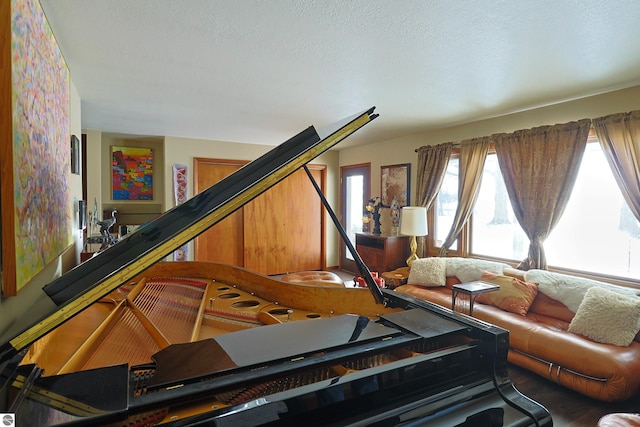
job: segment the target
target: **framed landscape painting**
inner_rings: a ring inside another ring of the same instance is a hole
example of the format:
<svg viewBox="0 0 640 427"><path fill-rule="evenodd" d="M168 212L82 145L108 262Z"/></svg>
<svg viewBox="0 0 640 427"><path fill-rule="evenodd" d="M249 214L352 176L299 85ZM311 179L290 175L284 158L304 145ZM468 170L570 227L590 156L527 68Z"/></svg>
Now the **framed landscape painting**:
<svg viewBox="0 0 640 427"><path fill-rule="evenodd" d="M153 200L153 150L150 148L145 148L118 146L111 146L112 168L112 196L113 200L129 200L134 201L149 200Z"/></svg>
<svg viewBox="0 0 640 427"><path fill-rule="evenodd" d="M384 166L381 166L381 201L383 205L390 206L395 197L400 207L408 206L410 202L410 163L405 164L400 164Z"/></svg>

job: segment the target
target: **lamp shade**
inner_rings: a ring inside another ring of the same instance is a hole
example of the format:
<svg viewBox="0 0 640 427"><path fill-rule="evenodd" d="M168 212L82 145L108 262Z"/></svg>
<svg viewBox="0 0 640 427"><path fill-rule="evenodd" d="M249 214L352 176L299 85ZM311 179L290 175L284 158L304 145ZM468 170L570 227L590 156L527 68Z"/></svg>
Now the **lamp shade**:
<svg viewBox="0 0 640 427"><path fill-rule="evenodd" d="M427 209L423 207L407 206L409 207L403 207L401 211L401 218L400 233L404 235L417 236L423 236L428 234L427 221Z"/></svg>

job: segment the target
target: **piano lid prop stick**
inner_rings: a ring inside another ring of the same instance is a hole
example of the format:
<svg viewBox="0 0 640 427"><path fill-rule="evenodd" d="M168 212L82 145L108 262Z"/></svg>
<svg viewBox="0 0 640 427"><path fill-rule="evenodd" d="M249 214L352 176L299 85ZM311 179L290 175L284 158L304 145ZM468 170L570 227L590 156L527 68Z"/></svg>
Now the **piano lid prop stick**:
<svg viewBox="0 0 640 427"><path fill-rule="evenodd" d="M340 223L337 217L324 196L321 189L316 182L307 166L305 164L304 169L312 183L322 202L339 232L348 249L352 255L357 266L376 302L383 305L385 302L382 292L377 285L369 269L363 261L351 242L346 232Z"/></svg>

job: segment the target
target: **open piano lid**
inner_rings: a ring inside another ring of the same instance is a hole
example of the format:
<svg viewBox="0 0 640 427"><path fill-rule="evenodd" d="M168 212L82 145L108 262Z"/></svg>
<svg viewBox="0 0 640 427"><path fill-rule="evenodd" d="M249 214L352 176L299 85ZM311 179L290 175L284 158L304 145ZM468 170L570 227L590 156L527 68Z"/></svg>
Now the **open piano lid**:
<svg viewBox="0 0 640 427"><path fill-rule="evenodd" d="M0 336L0 372L8 361L36 340L171 253L267 190L377 117L373 107L320 130L311 126L186 202L169 210L125 239L76 267L44 287L43 291L31 308L10 328Z"/></svg>

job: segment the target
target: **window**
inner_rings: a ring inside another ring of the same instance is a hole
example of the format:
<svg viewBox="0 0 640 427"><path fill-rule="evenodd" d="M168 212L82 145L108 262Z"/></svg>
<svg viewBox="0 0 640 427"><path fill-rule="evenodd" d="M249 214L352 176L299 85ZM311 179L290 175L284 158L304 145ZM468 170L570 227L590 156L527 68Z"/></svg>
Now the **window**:
<svg viewBox="0 0 640 427"><path fill-rule="evenodd" d="M472 255L494 257L520 261L528 255L529 240L517 221L513 212L495 152L491 152L486 158L479 192L470 221L471 225L470 250Z"/></svg>
<svg viewBox="0 0 640 427"><path fill-rule="evenodd" d="M452 226L455 214L458 204L458 184L459 156L452 156L447 167L445 176L439 192L434 202L435 208L434 225L432 233L434 237L434 247L441 248ZM458 240L451 245L450 250L455 251L458 247Z"/></svg>
<svg viewBox="0 0 640 427"><path fill-rule="evenodd" d="M625 279L637 279L640 275L640 224L631 212L624 200L598 141L593 134L586 149L570 199L561 219L544 244L547 263L551 268L576 270L599 275L616 276ZM515 218L499 167L496 153L492 150L487 156L478 197L471 217L464 229L468 236L465 248L461 248L461 255L504 259L516 263L528 256L529 240ZM458 200L458 158L451 157L447 173L433 209L434 224L431 238L435 247L441 246L451 226Z"/></svg>
<svg viewBox="0 0 640 427"><path fill-rule="evenodd" d="M363 217L364 183L364 179L363 175L350 175L346 177L346 204L345 209L346 215L345 222L346 226L345 229L348 233L349 239L354 246L355 244L355 234L362 231L363 227ZM346 251L346 258L353 261L353 257L349 251Z"/></svg>
<svg viewBox="0 0 640 427"><path fill-rule="evenodd" d="M545 243L545 251L549 265L628 278L640 278L640 225L625 202L599 143L591 142L587 146L571 197L560 221Z"/></svg>
<svg viewBox="0 0 640 427"><path fill-rule="evenodd" d="M348 236L348 242L355 247L355 240L356 233L363 231L363 214L366 201L369 197L370 179L370 164L361 164L340 167L341 197L341 206L340 210L341 218L341 223ZM352 254L348 247L347 242L340 238L340 269L347 271L356 272L357 268Z"/></svg>

